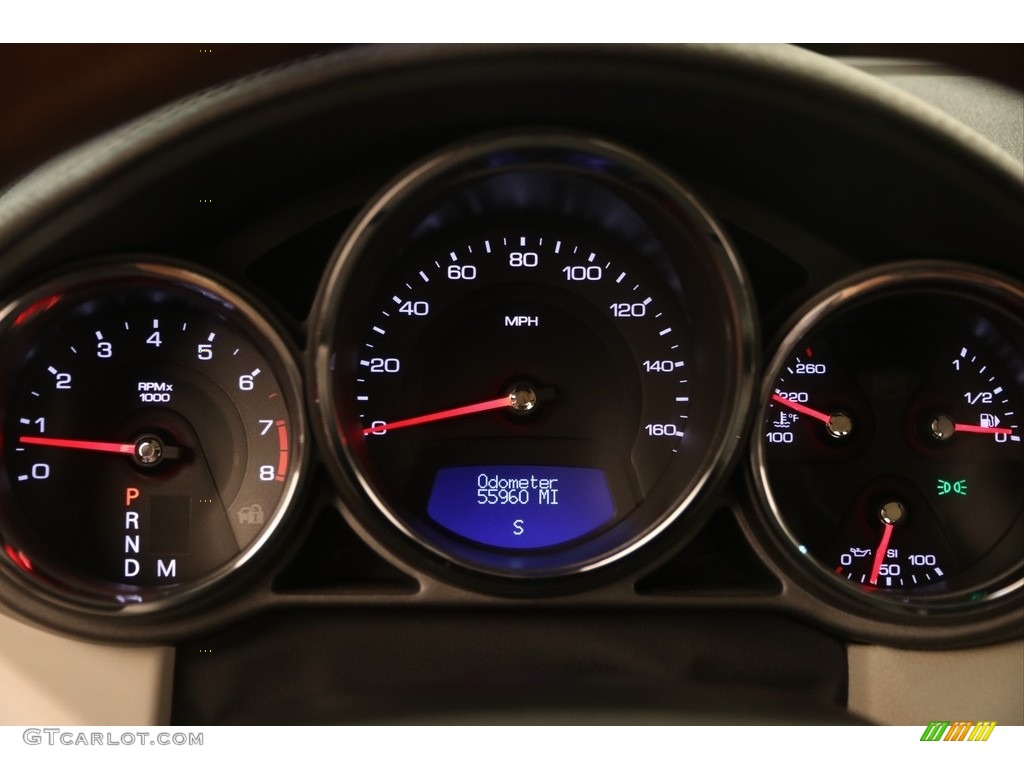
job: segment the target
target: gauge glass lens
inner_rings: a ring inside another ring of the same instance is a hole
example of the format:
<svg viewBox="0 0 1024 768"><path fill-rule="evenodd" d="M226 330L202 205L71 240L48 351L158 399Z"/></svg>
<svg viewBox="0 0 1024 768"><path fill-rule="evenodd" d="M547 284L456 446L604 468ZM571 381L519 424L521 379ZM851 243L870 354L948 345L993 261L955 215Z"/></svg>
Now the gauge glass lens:
<svg viewBox="0 0 1024 768"><path fill-rule="evenodd" d="M964 604L1003 592L1019 580L1024 559L1024 448L1021 425L1024 401L1020 289L985 275L933 277L918 268L899 273L879 285L869 282L845 291L853 297L813 313L810 327L799 326L777 358L763 416L758 455L766 494L779 522L795 544L832 578L875 598Z"/></svg>
<svg viewBox="0 0 1024 768"><path fill-rule="evenodd" d="M444 163L431 162L400 180L357 223L341 248L320 306L318 390L327 394L327 440L381 513L403 532L449 561L502 576L564 575L619 557L676 516L728 458L727 424L742 416L750 324L741 275L720 231L675 183L652 168L607 146L565 139L533 148L508 139L455 152Z"/></svg>
<svg viewBox="0 0 1024 768"><path fill-rule="evenodd" d="M560 236L558 232L529 236L512 229L453 246L427 247L410 264L364 334L354 390L367 457L378 479L396 491L404 507L427 510L427 518L472 541L522 550L560 545L601 528L632 511L662 477L687 428L690 410L690 324L680 309L639 265L630 264L615 249Z"/></svg>
<svg viewBox="0 0 1024 768"><path fill-rule="evenodd" d="M302 426L299 416L296 375L283 356L285 347L248 305L202 278L164 267L134 268L46 287L26 304L9 312L3 328L4 357L18 372L4 399L2 492L5 508L1 528L7 556L23 573L67 593L124 604L148 603L205 585L252 554L277 525L294 490L301 461Z"/></svg>

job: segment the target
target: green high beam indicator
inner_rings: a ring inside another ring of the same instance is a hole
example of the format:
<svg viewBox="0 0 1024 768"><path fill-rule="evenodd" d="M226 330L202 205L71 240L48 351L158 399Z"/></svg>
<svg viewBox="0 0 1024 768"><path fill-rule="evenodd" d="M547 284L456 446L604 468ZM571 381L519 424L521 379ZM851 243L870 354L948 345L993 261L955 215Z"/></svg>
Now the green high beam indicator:
<svg viewBox="0 0 1024 768"><path fill-rule="evenodd" d="M964 479L953 481L945 480L941 478L937 480L937 492L939 496L943 496L952 493L963 496L967 496L967 481Z"/></svg>

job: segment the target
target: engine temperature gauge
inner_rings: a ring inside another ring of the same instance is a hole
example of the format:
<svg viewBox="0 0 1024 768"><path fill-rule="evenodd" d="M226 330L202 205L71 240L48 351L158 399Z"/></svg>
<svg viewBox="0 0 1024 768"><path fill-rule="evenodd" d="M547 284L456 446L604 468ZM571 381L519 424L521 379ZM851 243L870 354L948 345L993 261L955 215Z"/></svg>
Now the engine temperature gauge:
<svg viewBox="0 0 1024 768"><path fill-rule="evenodd" d="M1002 594L1019 584L1024 556L1024 448L1020 414L1024 412L1024 373L1021 288L986 274L938 264L933 268L916 266L863 277L803 313L773 361L763 407L762 434L754 449L760 490L781 532L818 571L871 597L942 604L969 602Z"/></svg>

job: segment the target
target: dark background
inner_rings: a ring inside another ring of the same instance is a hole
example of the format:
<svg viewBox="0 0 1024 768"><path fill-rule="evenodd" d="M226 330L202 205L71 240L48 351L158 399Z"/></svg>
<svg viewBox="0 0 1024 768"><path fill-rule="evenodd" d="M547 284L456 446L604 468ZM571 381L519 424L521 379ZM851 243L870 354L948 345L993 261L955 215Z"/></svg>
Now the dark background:
<svg viewBox="0 0 1024 768"><path fill-rule="evenodd" d="M343 46L322 44L13 44L0 46L0 190L51 157L87 139L154 108L198 90L268 67ZM944 44L829 44L804 46L826 55L912 58L939 62L1019 88L1024 88L1024 45Z"/></svg>

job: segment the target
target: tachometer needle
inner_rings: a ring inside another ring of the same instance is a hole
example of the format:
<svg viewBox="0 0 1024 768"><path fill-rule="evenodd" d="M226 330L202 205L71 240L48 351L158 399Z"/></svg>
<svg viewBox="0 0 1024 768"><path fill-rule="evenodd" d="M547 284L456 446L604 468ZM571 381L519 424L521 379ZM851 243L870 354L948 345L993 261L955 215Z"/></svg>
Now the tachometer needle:
<svg viewBox="0 0 1024 768"><path fill-rule="evenodd" d="M814 409L783 397L777 394L773 394L771 399L797 412L807 415L824 423L828 424L832 417L831 415Z"/></svg>
<svg viewBox="0 0 1024 768"><path fill-rule="evenodd" d="M23 444L72 449L123 454L133 454L135 450L135 443L120 443L38 437L21 436L18 441Z"/></svg>
<svg viewBox="0 0 1024 768"><path fill-rule="evenodd" d="M888 551L888 546L894 527L892 523L885 523L881 540L876 551L872 569L869 581L871 585L877 585L877 582L881 567Z"/></svg>

